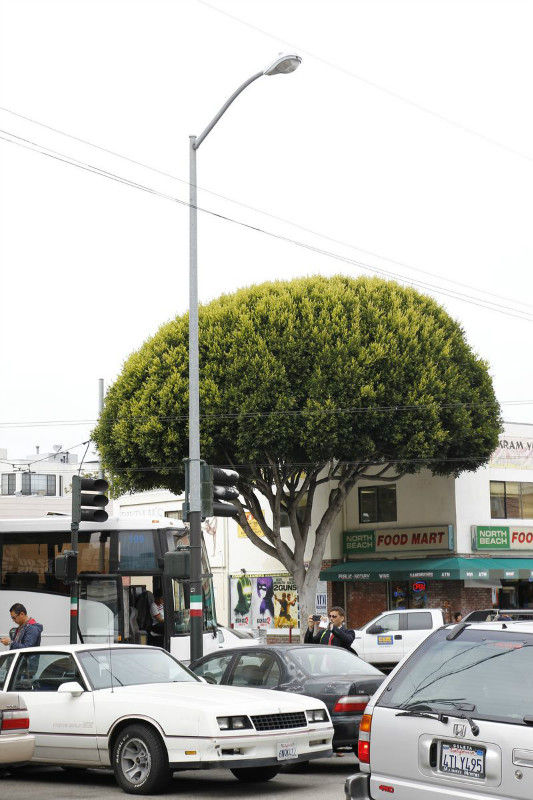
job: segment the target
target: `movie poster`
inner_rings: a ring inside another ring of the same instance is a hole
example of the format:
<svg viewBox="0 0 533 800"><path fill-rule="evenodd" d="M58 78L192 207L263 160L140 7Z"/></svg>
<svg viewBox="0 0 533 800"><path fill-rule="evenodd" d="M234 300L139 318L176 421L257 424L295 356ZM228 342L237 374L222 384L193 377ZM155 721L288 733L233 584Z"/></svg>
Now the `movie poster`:
<svg viewBox="0 0 533 800"><path fill-rule="evenodd" d="M274 628L298 628L298 596L295 583L291 577L279 576L274 578Z"/></svg>
<svg viewBox="0 0 533 800"><path fill-rule="evenodd" d="M252 579L245 575L231 578L231 626L237 628L254 628L254 623L252 616L252 600L253 592Z"/></svg>

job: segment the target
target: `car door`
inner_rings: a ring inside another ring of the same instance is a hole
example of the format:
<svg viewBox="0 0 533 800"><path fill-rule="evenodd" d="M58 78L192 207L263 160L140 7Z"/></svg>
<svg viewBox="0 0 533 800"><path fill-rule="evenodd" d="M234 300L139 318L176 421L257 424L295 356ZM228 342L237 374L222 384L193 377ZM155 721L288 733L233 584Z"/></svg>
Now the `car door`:
<svg viewBox="0 0 533 800"><path fill-rule="evenodd" d="M364 659L371 663L396 663L403 657L404 649L403 631L401 629L401 615L396 612L391 612L374 621L374 623L363 629L364 643Z"/></svg>
<svg viewBox="0 0 533 800"><path fill-rule="evenodd" d="M93 693L87 690L78 696L57 690L63 683L76 681L85 689L84 681L73 656L69 653L45 650L39 652L20 650L12 673L9 690L19 693L26 703L30 717L30 732L35 735L35 749L34 760L64 763L81 763L88 766L101 764L97 748Z"/></svg>

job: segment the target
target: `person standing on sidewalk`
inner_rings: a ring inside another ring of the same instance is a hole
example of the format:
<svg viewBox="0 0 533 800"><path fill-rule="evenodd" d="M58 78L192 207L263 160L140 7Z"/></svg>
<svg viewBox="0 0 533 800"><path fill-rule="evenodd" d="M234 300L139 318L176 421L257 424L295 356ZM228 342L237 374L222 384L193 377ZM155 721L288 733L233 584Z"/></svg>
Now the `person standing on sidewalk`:
<svg viewBox="0 0 533 800"><path fill-rule="evenodd" d="M8 637L4 637L0 640L3 645L8 645L10 650L39 646L41 642L41 636L44 626L28 616L25 606L20 603L15 603L10 609L11 618L18 626L13 641Z"/></svg>
<svg viewBox="0 0 533 800"><path fill-rule="evenodd" d="M309 643L343 647L350 650L355 637L355 632L345 627L345 612L343 608L338 606L333 606L329 611L327 618L315 619L313 614L308 617L308 629L305 634L304 639L304 643Z"/></svg>

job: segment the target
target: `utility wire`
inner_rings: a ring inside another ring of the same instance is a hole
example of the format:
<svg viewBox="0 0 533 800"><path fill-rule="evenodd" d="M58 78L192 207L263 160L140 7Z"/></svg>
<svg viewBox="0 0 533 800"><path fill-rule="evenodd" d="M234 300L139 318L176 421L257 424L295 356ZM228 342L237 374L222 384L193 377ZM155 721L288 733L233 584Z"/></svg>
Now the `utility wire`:
<svg viewBox="0 0 533 800"><path fill-rule="evenodd" d="M533 308L531 304L497 294L488 291L420 268L414 267L405 262L399 261L359 247L319 232L295 222L278 216L266 211L202 187L198 187L199 190L238 206L244 208L323 239L388 262L440 280L490 296L529 308ZM0 110L56 133L141 167L190 187L190 182L154 167L81 138L70 134L4 107L0 106Z"/></svg>
<svg viewBox="0 0 533 800"><path fill-rule="evenodd" d="M495 139L457 122L410 99L334 63L271 33L203 0L196 0L202 5L276 41L287 45L299 53L306 55L323 64L404 103L445 123L520 157L533 163L533 157L507 145Z"/></svg>
<svg viewBox="0 0 533 800"><path fill-rule="evenodd" d="M404 405L378 406L373 407L365 406L345 408L299 409L293 409L251 412L233 412L206 414L200 414L202 419L263 418L269 418L279 416L299 416L346 414L383 413L420 411L440 409L447 409L504 406L533 405L533 400L519 400L515 401L503 401L499 403L479 402L426 405L422 404ZM72 425L90 425L97 424L98 419L83 420L61 420L14 422L0 422L0 428L57 427ZM126 417L115 417L104 420L107 425L127 419L142 423L149 420L156 420L163 422L184 421L188 420L188 414L181 415L130 415Z"/></svg>
<svg viewBox="0 0 533 800"><path fill-rule="evenodd" d="M480 298L475 299L465 294L433 285L426 282L408 278L383 269L374 267L364 262L358 261L261 228L235 219L219 213L197 206L197 210L213 217L265 235L271 238L286 242L310 251L357 267L398 282L432 291L439 294L509 316L526 321L533 321L533 316L527 312L515 309ZM162 198L170 200L184 206L190 207L189 203L185 201L97 167L67 156L28 140L6 131L0 129L0 133L8 134L0 137L5 141L88 171Z"/></svg>

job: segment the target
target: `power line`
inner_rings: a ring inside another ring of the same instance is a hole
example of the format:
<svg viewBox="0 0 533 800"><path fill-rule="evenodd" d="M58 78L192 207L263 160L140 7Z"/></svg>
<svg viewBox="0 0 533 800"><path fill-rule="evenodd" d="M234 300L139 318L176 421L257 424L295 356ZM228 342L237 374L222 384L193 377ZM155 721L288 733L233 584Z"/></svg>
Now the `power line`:
<svg viewBox="0 0 533 800"><path fill-rule="evenodd" d="M377 413L393 413L417 411L483 407L533 405L533 400L517 400L492 403L485 402L454 403L427 405L423 404L378 406L365 406L342 408L300 409L294 409L248 412L233 412L206 414L201 414L201 419L227 419L266 418L280 416L299 416ZM57 427L76 425L94 425L98 423L98 419L87 419L83 420L61 420L14 422L0 422L0 428ZM142 422L155 419L162 422L188 421L188 414L178 415L153 415L130 415L126 417L113 417L105 420L106 424L127 420Z"/></svg>
<svg viewBox="0 0 533 800"><path fill-rule="evenodd" d="M444 281L468 289L529 308L533 308L531 304L490 292L484 289L460 282L427 270L415 267L405 262L399 261L359 247L319 232L295 222L278 216L271 213L205 188L199 187L203 191L218 198L263 215L274 220L293 227L320 238L379 259ZM188 186L191 186L188 181L107 148L97 145L86 140L68 133L6 108L0 106L0 110L71 139L121 159Z"/></svg>
<svg viewBox="0 0 533 800"><path fill-rule="evenodd" d="M213 217L265 235L271 238L279 240L316 253L369 271L382 277L389 278L404 284L432 291L438 294L489 310L526 321L533 321L533 317L526 312L479 298L475 298L453 290L447 290L429 283L408 278L397 274L317 247L261 228L198 206L198 210ZM189 203L173 196L156 190L139 183L70 157L1 129L0 132L13 137L13 140L0 135L0 139L40 154L102 176L131 187L139 189L155 196L170 200L184 206L190 207Z"/></svg>
<svg viewBox="0 0 533 800"><path fill-rule="evenodd" d="M389 89L352 72L330 61L273 34L207 2L203 0L197 0L197 2L224 16L225 16L274 40L283 43L298 52L310 57L323 64L404 103L435 118L481 139L486 142L503 149L528 161L533 162L533 157L507 145L497 140L453 120Z"/></svg>

